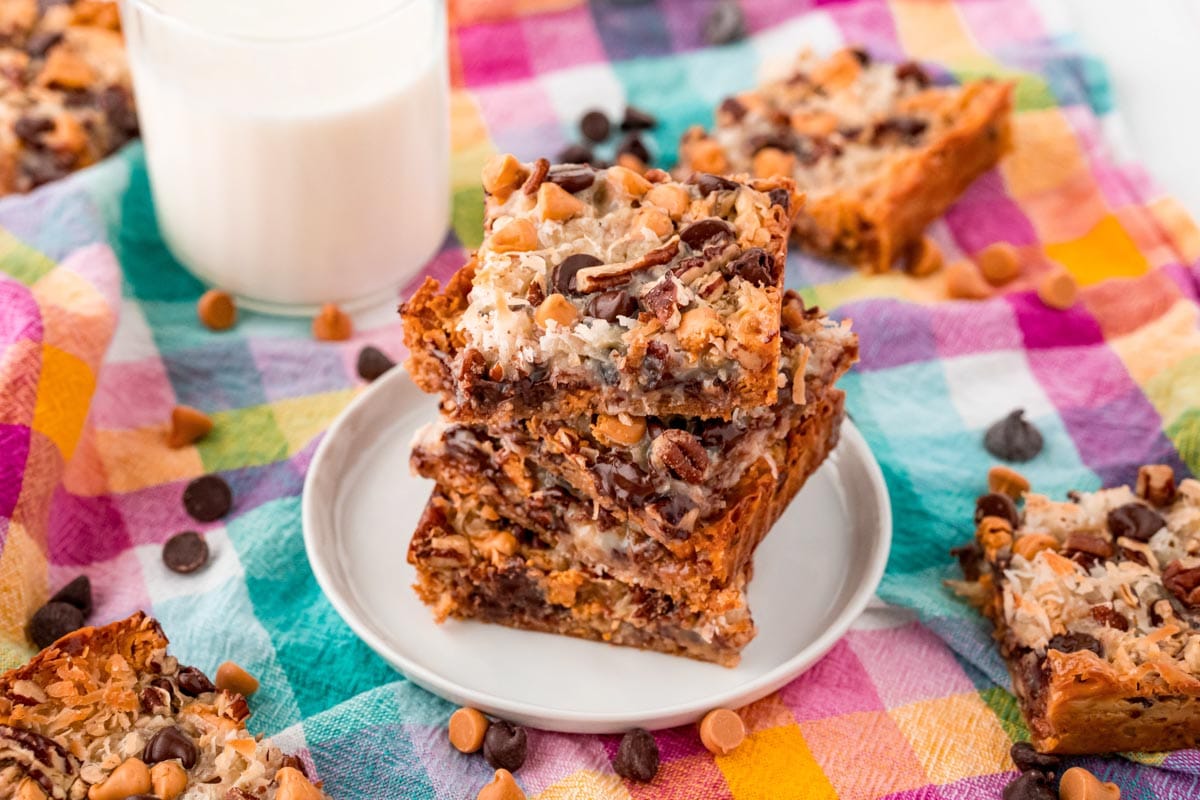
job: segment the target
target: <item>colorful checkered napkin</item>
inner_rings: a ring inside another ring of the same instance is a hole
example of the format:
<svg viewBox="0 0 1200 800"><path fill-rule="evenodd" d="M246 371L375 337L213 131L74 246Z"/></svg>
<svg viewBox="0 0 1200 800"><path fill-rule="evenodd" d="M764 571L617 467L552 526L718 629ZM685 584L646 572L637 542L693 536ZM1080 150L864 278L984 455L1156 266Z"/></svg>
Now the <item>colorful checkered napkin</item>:
<svg viewBox="0 0 1200 800"><path fill-rule="evenodd" d="M862 277L793 256L789 278L815 301L853 319L863 341L863 361L845 382L852 414L884 468L896 513L895 548L880 595L892 606L876 608L812 670L780 692L742 710L752 736L735 754L713 759L690 727L658 733L664 765L652 786L625 783L611 771L617 739L534 733L519 782L539 798L758 798L993 797L1012 776L1008 745L1025 734L983 623L941 587L952 571L946 550L969 537L972 506L991 461L981 447L982 429L1015 406L1024 407L1046 436L1046 451L1024 469L1039 489L1055 494L1131 480L1140 462L1168 462L1181 475L1200 470L1200 234L1173 200L1158 195L1138 167L1109 147L1114 117L1101 67L1078 53L1047 2L995 0L802 3L796 0L743 0L752 39L719 49L701 49L698 27L711 1L458 0L452 39L455 232L430 271L446 276L479 238L482 201L476 180L482 160L499 149L528 158L553 153L573 137L579 111L598 104L616 113L626 99L660 115L654 142L664 164L684 127L707 121L722 95L751 85L760 61L808 45L863 42L880 57L928 59L958 78L997 73L1019 80L1015 154L976 184L933 230L950 259L1000 239L1016 243L1033 264L1048 258L1066 266L1085 287L1081 303L1064 313L1042 307L1024 280L988 302L944 302L938 278ZM180 657L207 670L232 657L262 678L251 725L305 751L335 798L468 798L489 778L485 762L450 750L442 728L451 707L400 678L356 639L321 594L304 559L299 518L301 480L322 431L359 388L351 362L367 341L401 356L400 332L394 320L341 344L313 342L304 323L246 314L234 332L212 333L196 324L194 306L202 287L170 258L155 229L140 148L113 160L32 195L0 201L0 664L13 667L31 654L22 625L51 589L84 571L97 587L96 621L108 621L145 607L161 619ZM159 543L189 526L179 500L185 481L214 470L234 486L237 508L222 524L205 526L215 559L203 573L180 577L163 569ZM1184 752L1149 760L1086 759L1083 763L1122 786L1125 798L1195 797L1200 790L1200 753ZM164 446L165 421L175 403L195 405L215 415L216 431L197 447L171 451Z"/></svg>

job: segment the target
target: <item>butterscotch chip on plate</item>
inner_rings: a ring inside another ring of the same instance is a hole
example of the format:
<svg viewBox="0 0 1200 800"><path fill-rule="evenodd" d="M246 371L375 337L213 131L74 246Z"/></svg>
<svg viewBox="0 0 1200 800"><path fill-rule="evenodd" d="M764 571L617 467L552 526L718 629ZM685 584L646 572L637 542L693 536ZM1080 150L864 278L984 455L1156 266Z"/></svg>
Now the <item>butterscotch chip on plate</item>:
<svg viewBox="0 0 1200 800"><path fill-rule="evenodd" d="M924 69L912 62L898 64L876 61L862 49L846 48L824 58L810 52L801 53L786 74L726 100L719 107L711 134L698 127L686 132L680 146L680 175L712 171L789 176L809 199L795 221L794 236L809 251L874 272L884 272L919 244L927 226L953 203L979 175L989 170L1009 148L1012 84L982 78L959 86L934 86Z"/></svg>
<svg viewBox="0 0 1200 800"><path fill-rule="evenodd" d="M1181 481L1171 502L1153 506L1126 486L1073 494L1070 502L1055 502L1042 495L1028 494L1009 546L990 547L981 539L972 563L964 565L973 579L951 584L992 620L1034 748L1041 752L1069 754L1185 749L1200 745L1200 557L1200 482L1190 478ZM980 536L993 535L981 525Z"/></svg>

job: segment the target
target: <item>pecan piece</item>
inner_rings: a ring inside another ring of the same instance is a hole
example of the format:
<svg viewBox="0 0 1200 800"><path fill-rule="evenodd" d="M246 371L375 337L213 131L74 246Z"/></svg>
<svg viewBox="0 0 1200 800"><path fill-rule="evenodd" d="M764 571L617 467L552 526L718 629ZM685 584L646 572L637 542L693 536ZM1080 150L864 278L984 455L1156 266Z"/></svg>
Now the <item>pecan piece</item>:
<svg viewBox="0 0 1200 800"><path fill-rule="evenodd" d="M709 466L709 459L707 451L695 436L685 431L674 429L666 429L651 443L651 459L655 466L668 471L681 479L693 484L702 482Z"/></svg>
<svg viewBox="0 0 1200 800"><path fill-rule="evenodd" d="M530 175L522 185L522 192L527 195L532 195L536 193L547 176L549 172L550 165L548 160L544 158L539 158L534 164L533 169Z"/></svg>
<svg viewBox="0 0 1200 800"><path fill-rule="evenodd" d="M1155 505L1162 506L1170 504L1174 499L1176 492L1175 480L1172 468L1167 465L1146 465L1139 468L1136 485L1136 494L1140 497Z"/></svg>
<svg viewBox="0 0 1200 800"><path fill-rule="evenodd" d="M678 285L669 275L650 289L642 297L642 303L664 326L668 326L676 315L678 308Z"/></svg>
<svg viewBox="0 0 1200 800"><path fill-rule="evenodd" d="M1163 585L1182 602L1190 608L1200 607L1200 560L1192 558L1174 560L1167 566L1162 575Z"/></svg>
<svg viewBox="0 0 1200 800"><path fill-rule="evenodd" d="M35 782L51 800L65 800L78 772L78 763L75 757L55 741L33 731L0 724L0 764L16 768L17 774L24 774Z"/></svg>
<svg viewBox="0 0 1200 800"><path fill-rule="evenodd" d="M1113 628L1122 631L1127 631L1129 626L1128 620L1110 605L1095 605L1090 610L1090 614L1096 621L1105 626Z"/></svg>
<svg viewBox="0 0 1200 800"><path fill-rule="evenodd" d="M576 285L580 292L586 293L618 287L625 284L634 273L670 262L679 253L680 241L679 236L674 236L664 245L648 252L638 259L616 264L608 264L585 267L576 273Z"/></svg>

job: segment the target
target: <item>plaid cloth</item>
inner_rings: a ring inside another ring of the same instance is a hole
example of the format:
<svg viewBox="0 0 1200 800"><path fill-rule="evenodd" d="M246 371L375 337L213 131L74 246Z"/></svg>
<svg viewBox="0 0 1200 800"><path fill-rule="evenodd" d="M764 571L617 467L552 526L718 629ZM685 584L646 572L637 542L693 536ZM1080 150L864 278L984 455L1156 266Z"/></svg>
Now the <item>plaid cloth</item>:
<svg viewBox="0 0 1200 800"><path fill-rule="evenodd" d="M666 165L684 128L707 121L721 96L752 84L760 61L809 45L865 44L880 57L930 60L954 78L996 73L1019 80L1015 153L978 182L932 231L950 260L1001 239L1021 246L1032 274L987 302L946 302L938 278L864 277L793 256L788 278L814 301L854 319L863 341L863 363L845 380L851 412L883 466L896 512L895 549L875 608L815 668L779 692L742 710L751 736L735 754L713 758L690 727L657 733L664 764L651 786L623 782L611 769L618 739L530 732L530 758L517 777L531 797L543 798L993 798L1014 774L1006 750L1025 733L983 622L941 587L952 572L946 550L969 537L972 506L991 461L980 445L983 428L1014 407L1024 407L1046 436L1046 451L1024 469L1038 488L1053 494L1131 480L1140 462L1168 462L1182 475L1200 470L1200 234L1175 201L1159 195L1139 167L1108 144L1122 139L1101 66L1080 53L1048 0L907 0L824 3L742 0L752 38L720 49L703 49L698 25L712 1L457 0L452 6L454 233L429 271L445 277L480 238L479 166L498 149L529 158L553 153L570 140L580 111L597 104L616 114L626 100L659 114L652 146ZM322 431L359 389L352 360L367 341L401 357L400 330L392 318L344 343L312 342L305 322L245 314L235 331L215 334L196 324L194 305L203 287L171 259L156 232L141 151L136 145L103 164L33 194L0 201L0 667L15 666L33 653L22 626L48 593L82 571L94 580L99 623L145 607L161 619L179 657L207 670L232 657L262 678L251 726L302 750L337 798L471 798L491 773L482 759L451 751L442 729L451 706L406 682L355 638L315 585L303 552L299 514L302 477ZM223 523L204 525L215 559L205 571L188 577L168 573L160 562L160 542L195 523L184 516L179 497L187 480L215 470L234 487L237 508ZM1200 790L1200 752L1147 758L1081 760L1132 798L1195 797ZM1084 286L1081 303L1064 313L1042 307L1029 287L1052 260L1066 266ZM176 402L198 406L217 418L215 432L196 447L165 448L166 419Z"/></svg>

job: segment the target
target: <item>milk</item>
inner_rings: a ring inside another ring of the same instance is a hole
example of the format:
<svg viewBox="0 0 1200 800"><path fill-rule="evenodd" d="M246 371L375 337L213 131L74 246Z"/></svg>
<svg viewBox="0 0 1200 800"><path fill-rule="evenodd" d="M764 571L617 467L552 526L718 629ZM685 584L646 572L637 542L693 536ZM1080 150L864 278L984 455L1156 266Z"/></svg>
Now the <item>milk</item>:
<svg viewBox="0 0 1200 800"><path fill-rule="evenodd" d="M175 256L205 281L272 310L298 311L323 302L349 302L392 291L422 266L441 244L448 223L448 111L443 10L431 0L125 0L123 10L151 186L162 235Z"/></svg>

